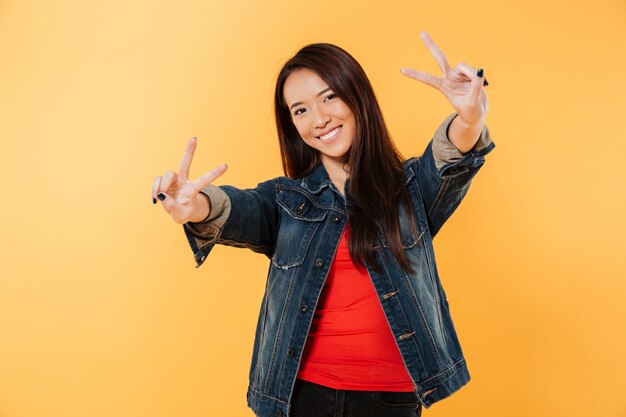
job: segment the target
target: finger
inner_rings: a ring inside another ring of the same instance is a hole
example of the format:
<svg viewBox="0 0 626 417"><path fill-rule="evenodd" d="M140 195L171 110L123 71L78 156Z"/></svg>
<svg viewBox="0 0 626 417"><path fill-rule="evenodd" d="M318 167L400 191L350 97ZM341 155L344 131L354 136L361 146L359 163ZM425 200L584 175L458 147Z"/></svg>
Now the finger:
<svg viewBox="0 0 626 417"><path fill-rule="evenodd" d="M179 164L179 170L180 176L184 179L188 179L189 175L190 167L195 150L196 149L197 139L196 137L192 137L188 142L186 148Z"/></svg>
<svg viewBox="0 0 626 417"><path fill-rule="evenodd" d="M481 94L484 78L480 76L476 75L472 79L468 96L468 100L473 103L478 106Z"/></svg>
<svg viewBox="0 0 626 417"><path fill-rule="evenodd" d="M469 65L464 62L460 62L455 68L455 70L464 75L470 80L476 77L477 72L477 68L473 68L475 67Z"/></svg>
<svg viewBox="0 0 626 417"><path fill-rule="evenodd" d="M483 77L478 75L479 71L473 67L463 62L458 64L456 69L461 72L468 77L471 81L468 97L470 103L477 105L479 100L482 86L484 81ZM485 75L484 74L481 70L481 75Z"/></svg>
<svg viewBox="0 0 626 417"><path fill-rule="evenodd" d="M447 73L451 69L447 59L445 55L440 48L436 45L434 41L427 32L421 32L420 36L423 42L425 43L429 50L436 60L443 74Z"/></svg>
<svg viewBox="0 0 626 417"><path fill-rule="evenodd" d="M461 68L459 66L463 65L463 74L469 74L468 77L470 79L472 74L477 74L477 69L462 62L457 65L457 69L461 72ZM483 73L483 86L488 86L489 84L486 78Z"/></svg>
<svg viewBox="0 0 626 417"><path fill-rule="evenodd" d="M161 176L156 176L153 181L152 192L152 197L153 203L156 203L157 194L159 193L159 189L162 178Z"/></svg>
<svg viewBox="0 0 626 417"><path fill-rule="evenodd" d="M222 164L216 168L204 174L196 180L192 182L192 184L197 192L199 191L208 185L225 172L228 166L226 164Z"/></svg>
<svg viewBox="0 0 626 417"><path fill-rule="evenodd" d="M163 207L169 214L171 214L175 208L177 203L176 203L175 199L165 192L160 192L157 196L159 200L160 200Z"/></svg>
<svg viewBox="0 0 626 417"><path fill-rule="evenodd" d="M178 175L172 171L167 171L163 177L163 178L159 187L159 192L163 192L168 191L172 184L176 182Z"/></svg>
<svg viewBox="0 0 626 417"><path fill-rule="evenodd" d="M455 68L449 71L446 75L446 77L456 82L461 83L466 82L470 80L471 79L467 77L465 73Z"/></svg>
<svg viewBox="0 0 626 417"><path fill-rule="evenodd" d="M401 73L410 78L420 81L433 87L438 89L441 84L441 78L432 75L427 73L409 68L402 68Z"/></svg>
<svg viewBox="0 0 626 417"><path fill-rule="evenodd" d="M486 97L485 89L482 89L481 92L479 100L482 104L484 109L484 114L488 113L489 103L487 95Z"/></svg>

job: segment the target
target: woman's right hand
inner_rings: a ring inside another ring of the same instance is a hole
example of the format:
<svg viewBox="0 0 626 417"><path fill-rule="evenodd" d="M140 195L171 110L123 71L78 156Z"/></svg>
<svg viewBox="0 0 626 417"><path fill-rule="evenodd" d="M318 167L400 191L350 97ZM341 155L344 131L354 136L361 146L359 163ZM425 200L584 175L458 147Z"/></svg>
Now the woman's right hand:
<svg viewBox="0 0 626 417"><path fill-rule="evenodd" d="M157 196L166 212L171 215L175 222L181 224L189 222L200 222L208 216L208 199L200 194L200 190L207 186L226 171L228 165L224 164L204 174L194 181L188 179L192 159L198 140L193 136L189 141L179 165L179 174L169 170L162 176L156 176L153 183L152 192L153 203Z"/></svg>

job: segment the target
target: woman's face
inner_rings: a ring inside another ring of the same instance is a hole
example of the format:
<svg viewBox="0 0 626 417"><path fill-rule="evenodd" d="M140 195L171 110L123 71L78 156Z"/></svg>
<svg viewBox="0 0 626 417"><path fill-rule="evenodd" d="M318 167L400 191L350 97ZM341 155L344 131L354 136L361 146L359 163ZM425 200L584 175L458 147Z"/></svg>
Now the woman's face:
<svg viewBox="0 0 626 417"><path fill-rule="evenodd" d="M288 107L294 124L302 139L309 146L319 151L322 162L326 168L333 168L342 167L354 140L356 125L354 114L342 99L335 95L329 87L314 71L304 68L293 71L286 79L283 90L284 99Z"/></svg>

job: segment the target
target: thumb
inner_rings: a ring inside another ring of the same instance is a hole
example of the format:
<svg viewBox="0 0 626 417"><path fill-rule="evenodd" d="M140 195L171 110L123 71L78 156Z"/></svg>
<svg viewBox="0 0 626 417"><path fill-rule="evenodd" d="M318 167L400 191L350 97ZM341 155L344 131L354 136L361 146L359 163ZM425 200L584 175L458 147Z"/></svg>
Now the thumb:
<svg viewBox="0 0 626 417"><path fill-rule="evenodd" d="M478 106L482 87L484 82L484 72L482 68L477 71L476 77L472 77L471 80L469 95L469 101L474 105Z"/></svg>

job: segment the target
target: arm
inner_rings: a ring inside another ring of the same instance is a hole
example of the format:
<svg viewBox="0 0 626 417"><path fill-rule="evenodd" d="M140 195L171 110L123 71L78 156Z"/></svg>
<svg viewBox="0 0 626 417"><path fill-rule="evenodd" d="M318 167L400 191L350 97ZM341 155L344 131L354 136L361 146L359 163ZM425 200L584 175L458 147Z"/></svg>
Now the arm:
<svg viewBox="0 0 626 417"><path fill-rule="evenodd" d="M276 202L276 180L273 179L259 184L253 189L239 189L228 185L218 186L210 185L199 191L208 198L211 209L206 219L200 222L188 222L183 225L184 231L194 255L197 268L202 264L216 243L237 247L247 248L270 257L273 253L278 225L278 206Z"/></svg>
<svg viewBox="0 0 626 417"><path fill-rule="evenodd" d="M458 63L455 68L451 68L445 55L426 32L422 32L420 36L437 62L442 73L440 77L417 70L406 68L401 69L402 73L408 77L427 84L441 92L457 112L448 117L437 130L434 137L418 160L416 171L417 179L424 203L430 230L433 237L458 206L467 192L472 179L484 162L484 156L495 147L484 124L485 117L488 109L488 99L483 88L487 85L483 69L477 69L463 62Z"/></svg>
<svg viewBox="0 0 626 417"><path fill-rule="evenodd" d="M419 188L424 202L429 228L432 236L434 237L448 218L452 215L466 194L473 178L485 162L485 157L495 146L485 125L483 127L474 145L467 153L463 154L451 141L448 135L454 119L459 119L455 113L446 118L437 130L428 146L416 165L416 174Z"/></svg>

